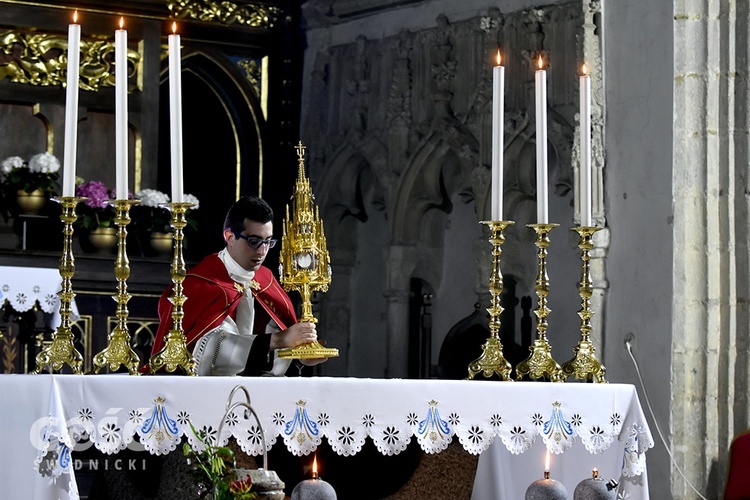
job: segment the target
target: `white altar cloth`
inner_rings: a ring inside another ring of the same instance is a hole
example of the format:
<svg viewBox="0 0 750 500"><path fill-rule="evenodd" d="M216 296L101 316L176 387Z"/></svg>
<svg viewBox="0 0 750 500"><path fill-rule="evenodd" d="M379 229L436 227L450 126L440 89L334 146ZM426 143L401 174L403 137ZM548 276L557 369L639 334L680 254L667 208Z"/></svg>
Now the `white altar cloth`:
<svg viewBox="0 0 750 500"><path fill-rule="evenodd" d="M621 498L648 499L644 452L654 444L633 385L565 383L331 378L270 378L98 375L0 375L1 436L6 452L0 460L0 485L7 498L78 498L70 451L85 442L106 453L115 453L128 447L143 446L149 453L162 454L175 450L184 436L194 442L189 423L215 437L232 389L240 384L249 391L252 405L260 417L268 446L280 439L293 454L310 454L325 438L336 453L349 456L358 453L366 439L371 439L382 454L399 454L413 438L428 454L443 451L455 436L468 452L478 454L494 448L480 458L473 500L498 499L519 500L530 483L543 475L545 448L553 452L551 475L565 484L571 495L578 481L591 476L591 469L597 466L602 476L620 481ZM223 443L233 435L246 453L261 454L263 447L256 421L240 410L227 416L220 438ZM234 401L245 400L242 391L235 393Z"/></svg>
<svg viewBox="0 0 750 500"><path fill-rule="evenodd" d="M16 312L26 312L36 305L45 313L47 325L55 330L61 323L59 310L61 304L57 293L61 290L62 279L58 269L4 266L0 266L0 306L7 300ZM72 320L78 319L78 312L75 301L71 301Z"/></svg>

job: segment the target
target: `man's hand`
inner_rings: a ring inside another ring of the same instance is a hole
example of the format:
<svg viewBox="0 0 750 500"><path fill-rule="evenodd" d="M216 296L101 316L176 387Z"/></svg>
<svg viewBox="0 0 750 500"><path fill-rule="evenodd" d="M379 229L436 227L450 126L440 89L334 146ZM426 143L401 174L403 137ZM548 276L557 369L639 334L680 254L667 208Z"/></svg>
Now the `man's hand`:
<svg viewBox="0 0 750 500"><path fill-rule="evenodd" d="M301 363L306 366L314 366L318 364L322 363L328 360L328 359L329 358L326 357L322 358L311 358L299 359L300 363Z"/></svg>
<svg viewBox="0 0 750 500"><path fill-rule="evenodd" d="M271 337L270 346L271 350L294 347L301 344L305 344L317 341L316 324L308 322L301 322L293 325L287 329L282 331L273 333Z"/></svg>

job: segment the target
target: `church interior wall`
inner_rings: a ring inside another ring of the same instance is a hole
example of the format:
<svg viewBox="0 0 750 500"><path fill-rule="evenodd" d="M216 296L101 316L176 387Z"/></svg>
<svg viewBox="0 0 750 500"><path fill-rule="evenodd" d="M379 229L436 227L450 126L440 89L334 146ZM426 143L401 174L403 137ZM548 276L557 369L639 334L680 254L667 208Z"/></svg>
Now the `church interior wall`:
<svg viewBox="0 0 750 500"><path fill-rule="evenodd" d="M489 151L484 131L488 122L487 90L489 70L496 46L507 48L509 121L507 178L513 187L508 192L507 216L519 223L508 230L504 271L515 275L521 295L533 295L536 276L536 251L532 231L524 225L535 220L535 201L528 171L533 171L533 127L528 120L529 100L534 90L528 53L543 47L555 61L550 68L550 95L554 112L551 139L552 219L563 226L553 234L549 273L555 278L549 295L550 317L560 363L568 359L579 337L577 311L580 307L576 284L580 277L579 255L568 229L573 226L573 203L571 157L577 95L567 67L576 68L575 20L582 10L573 4L546 14L555 19L544 26L549 33L541 35L531 13L516 12L513 20L499 19L499 13L487 5L483 11L475 1L461 9L437 1L369 16L366 20L308 27L302 135L311 146L310 172L325 215L335 208L328 179L331 169L342 175L337 149L374 149L365 143L377 142L381 149L367 160L381 162L373 170L383 198L382 206L391 227L389 234L379 235L385 241L413 246L417 261L392 262L400 274L424 279L442 293L433 304L432 357L436 357L442 340L454 323L473 314L475 302L487 307L488 258L490 246L478 223L488 215L487 187ZM447 225L476 227L470 252L453 253L444 244ZM463 276L472 276L473 284L448 294L444 271L454 265ZM375 336L382 330L371 323L368 330L353 329L349 340L354 351L359 338ZM440 64L456 69L447 71L448 84L436 81L434 68ZM394 295L393 285L383 284L382 294ZM316 2L312 2L303 10L309 19ZM354 281L353 291L373 285ZM325 311L327 297L321 297L321 306ZM451 196L461 191L460 201ZM407 332L389 332L393 337ZM442 92L449 98L435 97ZM399 281L404 289L408 280ZM371 230L364 225L358 231Z"/></svg>
<svg viewBox="0 0 750 500"><path fill-rule="evenodd" d="M594 253L594 340L610 381L636 384L643 403L653 406L656 422L648 415L657 445L647 454L652 498L692 498L657 435L657 423L697 487L719 492L731 435L748 425L747 298L747 248L736 253L731 244L747 240L746 169L747 88L720 98L735 85L699 87L704 81L747 70L746 52L737 49L742 68L726 62L728 47L747 43L747 22L734 36L731 15L748 16L744 2L670 0L548 1L543 5L527 0L409 1L371 13L356 12L357 2L311 0L302 4L307 48L298 70L287 66L298 54L288 47L272 50L273 100L267 122L258 124L266 179L283 186L295 170L282 168L292 153L278 151L300 138L308 147L308 169L327 229L334 273L330 291L315 298L321 336L342 355L317 369L316 374L367 377L411 376L415 310L429 311L428 376L435 376L441 347L452 328L482 312L488 301L489 246L482 220L488 219L490 69L496 46L506 50L506 217L517 223L506 231L502 273L514 282L515 299L534 298L536 255L528 223L535 218L533 80L529 56L540 50L549 58L551 221L561 224L551 235L548 265L550 283L550 339L556 361L566 361L578 337L580 259L572 232L578 210L572 189L576 179L577 73L580 60L591 57L604 82L595 92L595 220L608 228L599 234ZM162 26L147 15L134 21L129 31L144 42L143 87L131 101L131 174L143 188L159 184L159 93L166 74L159 56ZM64 89L26 87L20 100L17 84L0 83L0 136L0 158L61 147ZM114 183L111 89L81 97L81 176ZM95 291L103 304L112 285L111 255L82 258L76 277L76 290ZM40 5L3 4L4 24L64 32L64 21ZM132 289L153 299L168 280L165 262L135 261ZM55 252L15 257L16 235L9 225L0 223L0 263L57 265ZM721 62L683 91L675 66L714 50ZM691 33L676 35L675 18L699 23L720 18L722 30L695 33L706 44L692 51ZM184 58L204 54L215 32L203 25L189 36ZM227 173L245 188L256 189L257 160ZM111 34L113 14L90 14L90 33ZM647 402L624 344L629 336L649 393ZM257 57L260 48L244 44L240 31L229 30L230 45ZM516 342L523 342L520 304L508 325ZM292 93L299 70L303 91L300 120ZM288 192L265 192L279 213ZM737 114L737 145L727 129L729 110ZM589 9L604 12L595 25L585 25ZM719 238L708 249L700 235ZM259 105L253 102L250 113L260 121ZM681 329L685 311L693 324Z"/></svg>
<svg viewBox="0 0 750 500"><path fill-rule="evenodd" d="M604 30L602 71L607 79L595 101L605 113L597 123L607 132L599 144L597 168L604 169L605 191L597 193L601 211L594 215L612 231L601 235L600 261L594 262L595 286L595 321L603 331L599 352L607 368L608 381L638 384L635 371L624 347L625 334L635 332L640 365L645 368L649 393L662 428L669 430L671 391L670 346L672 332L671 305L672 290L671 159L672 4L668 2L646 3L602 2L605 15L598 29ZM319 22L308 27L302 122L302 133L321 138L311 168L314 180L318 169L328 168L326 148L357 147L358 137L340 125L364 107L369 140L376 135L383 116L392 121L395 115L382 112L397 95L404 104L399 118L412 133L401 139L400 150L390 150L388 161L379 174L386 193L415 159L413 152L428 112L420 103L429 102L429 79L424 67L430 63L429 54L421 49L443 14L455 33L454 48L472 46L459 26L464 20L490 17L491 4L430 2L346 22ZM576 285L578 281L575 242L566 232L574 213L573 195L563 189L572 185L575 173L556 171L558 183L551 203L563 226L553 233L549 261L550 291L550 333L575 332L577 323ZM563 23L557 18L542 30L555 62L550 71L550 100L561 122L576 125L573 108L577 94L572 87L560 84L560 79L570 78L584 48L558 52ZM503 274L519 273L520 287L533 288L534 258L525 262L518 254L533 248L533 242L522 238L523 222L507 231ZM671 469L665 449L658 443L649 463L652 493L656 498L669 498ZM509 172L522 188L505 195L514 200L508 218L522 222L533 216L533 199L524 196L522 169ZM517 110L522 147L527 133L520 128L530 86L509 84L506 100L506 116ZM449 101L455 113L482 143L460 84L455 83L454 93L463 96ZM433 326L441 331L459 314L438 297L433 304ZM561 126L554 149L564 160L559 163L570 169L572 140ZM346 53L354 66L368 63L382 72L379 79L365 71L349 75L336 61ZM476 224L483 213L483 200L472 200L477 217L448 213L450 224ZM553 354L564 358L577 341L575 335L553 339ZM498 8L504 14L540 6L508 1ZM528 68L510 60L506 74L509 80ZM520 165L524 159L523 148L506 142L506 147ZM481 261L477 265L476 291L486 284ZM467 86L481 86L476 76L460 72L456 80L473 79ZM445 246L442 257L445 264L458 256ZM519 26L507 21L502 33L513 33ZM399 65L408 75L405 85L397 78ZM454 58L463 61L471 58L465 50ZM387 95L382 89L385 78L391 78ZM315 9L315 2L309 2L304 15ZM382 77L385 68L390 68L394 76ZM475 67L483 67L478 56L474 55ZM398 143L382 140L386 149ZM327 78L328 87L319 85L322 78ZM523 39L523 29L514 33ZM334 116L342 110L349 116Z"/></svg>
<svg viewBox="0 0 750 500"><path fill-rule="evenodd" d="M672 91L673 47L672 36L673 10L671 1L641 2L615 2L606 2L604 8L606 83L606 180L607 222L611 229L611 243L607 260L609 287L606 315L606 346L607 372L609 380L638 384L632 363L624 347L624 338L631 331L636 337L634 351L642 371L650 400L662 431L669 440L672 433L670 411L671 393L672 281L673 216L672 209ZM670 461L663 444L659 441L650 453L648 462L651 494L653 498L670 498ZM652 431L656 430L649 414Z"/></svg>

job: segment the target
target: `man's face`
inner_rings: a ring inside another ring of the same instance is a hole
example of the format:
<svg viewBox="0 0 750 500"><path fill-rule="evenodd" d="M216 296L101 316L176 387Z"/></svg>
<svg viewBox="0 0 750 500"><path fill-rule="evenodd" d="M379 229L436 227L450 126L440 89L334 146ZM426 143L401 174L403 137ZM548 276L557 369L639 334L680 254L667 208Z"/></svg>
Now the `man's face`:
<svg viewBox="0 0 750 500"><path fill-rule="evenodd" d="M256 271L261 265L267 256L269 249L269 244L263 244L257 249L251 247L245 239L237 237L231 230L225 230L224 237L227 245L227 249L232 258L245 269L249 271ZM255 237L266 240L272 237L273 233L273 226L272 222L262 223L245 219L244 224L244 228L240 235L251 237Z"/></svg>

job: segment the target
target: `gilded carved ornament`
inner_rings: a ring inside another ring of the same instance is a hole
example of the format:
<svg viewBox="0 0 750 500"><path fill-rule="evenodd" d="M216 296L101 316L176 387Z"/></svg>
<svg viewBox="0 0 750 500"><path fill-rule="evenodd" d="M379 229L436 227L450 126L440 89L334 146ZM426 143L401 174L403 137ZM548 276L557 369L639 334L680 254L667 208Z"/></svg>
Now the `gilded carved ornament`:
<svg viewBox="0 0 750 500"><path fill-rule="evenodd" d="M245 77L255 91L257 96L261 96L262 68L258 61L253 59L242 59L237 62L238 67L245 72Z"/></svg>
<svg viewBox="0 0 750 500"><path fill-rule="evenodd" d="M216 22L224 24L238 24L250 27L272 29L284 15L283 10L276 6L248 3L244 4L226 1L200 0L168 0L167 5L174 18L179 19L189 19L207 22Z"/></svg>
<svg viewBox="0 0 750 500"><path fill-rule="evenodd" d="M39 86L66 86L67 53L67 37L55 34L35 33L25 33L14 31L0 33L0 80L7 79L11 82ZM97 91L102 87L114 87L114 43L106 40L81 41L80 76L80 88L91 91ZM141 57L138 52L128 49L128 64L129 78L136 75Z"/></svg>

